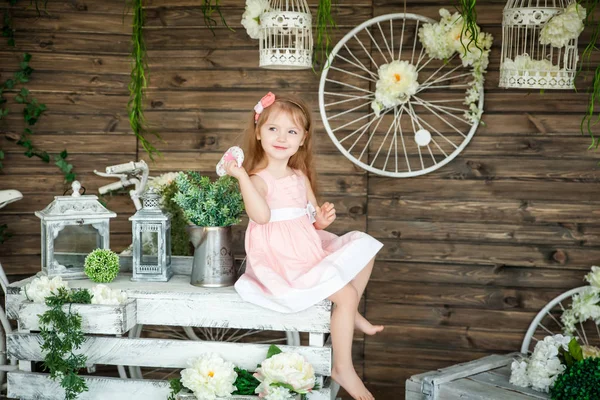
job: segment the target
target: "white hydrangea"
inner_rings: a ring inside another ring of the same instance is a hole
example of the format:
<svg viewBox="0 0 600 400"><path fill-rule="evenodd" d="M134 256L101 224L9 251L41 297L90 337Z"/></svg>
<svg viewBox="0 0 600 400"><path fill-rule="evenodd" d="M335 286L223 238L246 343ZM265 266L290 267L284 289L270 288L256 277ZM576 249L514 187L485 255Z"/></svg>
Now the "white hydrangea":
<svg viewBox="0 0 600 400"><path fill-rule="evenodd" d="M292 400L295 398L294 396L287 388L275 386L270 386L268 389L268 394L266 394L263 398L263 399L268 400Z"/></svg>
<svg viewBox="0 0 600 400"><path fill-rule="evenodd" d="M592 286L598 288L600 288L600 268L597 266L592 266L591 268L591 272L589 273L585 276L585 280Z"/></svg>
<svg viewBox="0 0 600 400"><path fill-rule="evenodd" d="M253 39L260 39L261 35L260 24L260 19L261 15L269 9L269 0L246 0L246 7L242 17L241 23L245 28L249 36Z"/></svg>
<svg viewBox="0 0 600 400"><path fill-rule="evenodd" d="M435 59L446 59L451 57L454 53L455 49L451 46L449 44L447 33L443 26L437 23L435 24L425 23L419 30L418 36L428 56Z"/></svg>
<svg viewBox="0 0 600 400"><path fill-rule="evenodd" d="M407 61L395 60L388 64L384 64L379 67L378 74L379 79L376 84L375 100L373 101L371 106L378 117L382 109L390 108L406 102L410 96L415 94L419 86L418 81L418 73L415 66Z"/></svg>
<svg viewBox="0 0 600 400"><path fill-rule="evenodd" d="M511 365L511 373L510 382L515 385L525 387L531 386L535 390L543 392L547 392L557 378L566 368L560 361L558 357L559 351L561 347L568 352L568 345L573 337L560 335L546 336L543 340L538 342L535 347L533 353L529 359L514 361Z"/></svg>
<svg viewBox="0 0 600 400"><path fill-rule="evenodd" d="M68 282L62 280L62 277L58 276L50 279L46 276L40 276L40 277L33 279L32 282L24 286L21 290L21 294L26 296L31 301L38 303L45 303L45 298L51 295L56 295L58 292L58 288L65 288L69 291Z"/></svg>
<svg viewBox="0 0 600 400"><path fill-rule="evenodd" d="M315 384L315 374L312 365L305 360L300 354L283 352L266 359L256 371L254 375L261 383L254 391L262 397L269 393L269 388L272 383L281 383L291 385L296 393L305 394L311 391Z"/></svg>
<svg viewBox="0 0 600 400"><path fill-rule="evenodd" d="M589 286L572 296L572 302L571 307L564 312L561 317L561 320L564 326L565 333L572 334L575 330L576 323L584 322L590 319L594 320L598 325L600 322L600 295L600 289L593 286Z"/></svg>
<svg viewBox="0 0 600 400"><path fill-rule="evenodd" d="M198 400L213 400L219 397L230 396L236 389L234 383L237 378L237 374L234 370L234 365L213 353L201 355L201 357L190 361L189 367L181 371L181 383L187 388L193 391Z"/></svg>
<svg viewBox="0 0 600 400"><path fill-rule="evenodd" d="M127 293L120 290L114 290L106 285L102 284L98 284L93 287L90 292L93 296L91 302L93 304L104 304L113 305L124 304L127 300Z"/></svg>
<svg viewBox="0 0 600 400"><path fill-rule="evenodd" d="M541 30L539 40L541 44L549 44L554 47L564 47L569 41L578 37L584 29L583 21L586 17L586 9L575 1L567 7L563 13L556 15L550 19L548 21Z"/></svg>
<svg viewBox="0 0 600 400"><path fill-rule="evenodd" d="M148 183L148 188L152 188L160 191L163 187L167 186L173 182L178 176L179 172L168 172L170 173L165 173L157 177L153 177L149 178Z"/></svg>

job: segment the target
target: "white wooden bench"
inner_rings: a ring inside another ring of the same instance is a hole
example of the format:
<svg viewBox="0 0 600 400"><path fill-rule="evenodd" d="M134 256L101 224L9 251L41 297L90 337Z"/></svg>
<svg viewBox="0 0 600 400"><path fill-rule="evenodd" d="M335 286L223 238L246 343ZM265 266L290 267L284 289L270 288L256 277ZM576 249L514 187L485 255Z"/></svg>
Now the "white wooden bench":
<svg viewBox="0 0 600 400"><path fill-rule="evenodd" d="M80 351L86 355L89 364L126 365L161 368L186 368L189 359L206 352L214 352L238 366L252 371L265 358L269 344L263 344L119 337L138 324L192 327L254 329L263 330L309 332L309 346L280 346L283 351L293 351L304 355L314 368L322 388L309 395L310 400L334 400L339 388L331 379L332 351L324 337L330 328L331 302L323 301L307 310L293 314L284 314L266 310L243 301L232 288L199 288L189 284L189 275L176 275L168 282L131 282L129 274L121 274L108 287L127 291L130 301L123 306L90 305L74 305L73 309L83 316L82 326L87 338ZM44 373L31 372L31 362L44 360L40 347L41 339L38 333L38 315L45 310L45 305L29 303L20 293L21 287L31 281L33 277L8 285L5 310L9 318L18 320L18 331L7 335L7 356L19 360L19 371L8 372L8 396L12 398L31 399L64 399L64 391ZM88 376L83 376L90 390L81 395L79 399L110 400L165 400L170 392L168 381ZM90 288L96 284L88 280L73 280L68 282L71 288ZM231 396L232 399L256 399L256 396Z"/></svg>

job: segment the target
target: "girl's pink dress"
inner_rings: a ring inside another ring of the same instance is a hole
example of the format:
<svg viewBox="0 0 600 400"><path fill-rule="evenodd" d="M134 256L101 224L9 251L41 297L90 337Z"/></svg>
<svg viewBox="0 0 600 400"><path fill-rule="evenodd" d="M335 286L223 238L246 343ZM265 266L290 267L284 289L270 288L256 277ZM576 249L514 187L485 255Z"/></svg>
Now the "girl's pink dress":
<svg viewBox="0 0 600 400"><path fill-rule="evenodd" d="M306 309L335 293L347 284L361 271L383 246L381 242L362 232L354 231L340 237L325 231L315 229L312 222L314 209L307 200L306 189L307 179L299 170L293 175L276 180L268 171L264 170L257 173L266 183L268 190L266 200L271 210L271 220L266 224L260 224L250 221L245 235L246 263L246 271L235 284L235 289L244 300L275 311L291 313Z"/></svg>

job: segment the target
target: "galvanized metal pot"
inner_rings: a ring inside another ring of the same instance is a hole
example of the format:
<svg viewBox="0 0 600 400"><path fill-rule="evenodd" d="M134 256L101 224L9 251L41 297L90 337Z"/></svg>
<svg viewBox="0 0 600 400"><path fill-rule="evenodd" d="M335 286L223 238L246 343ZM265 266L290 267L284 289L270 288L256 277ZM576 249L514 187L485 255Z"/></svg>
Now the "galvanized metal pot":
<svg viewBox="0 0 600 400"><path fill-rule="evenodd" d="M190 225L188 227L189 238L195 248L191 277L191 284L196 286L207 287L220 287L231 286L235 283L236 277L232 247L232 230L231 226L225 227L205 227Z"/></svg>

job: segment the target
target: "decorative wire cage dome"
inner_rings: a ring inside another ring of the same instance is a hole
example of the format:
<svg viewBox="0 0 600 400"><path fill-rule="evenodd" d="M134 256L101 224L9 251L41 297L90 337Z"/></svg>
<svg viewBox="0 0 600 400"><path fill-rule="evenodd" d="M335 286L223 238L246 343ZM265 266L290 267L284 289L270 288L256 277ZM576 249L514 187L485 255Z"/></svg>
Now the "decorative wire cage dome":
<svg viewBox="0 0 600 400"><path fill-rule="evenodd" d="M577 38L569 40L564 47L554 47L549 44L540 44L540 34L544 26L553 16L563 13L567 6L575 1L569 0L508 0L503 12L503 34L499 86L506 88L567 89L572 89L578 60L577 43Z"/></svg>
<svg viewBox="0 0 600 400"><path fill-rule="evenodd" d="M313 39L312 34L312 17L306 0L271 0L269 10L261 15L260 62L259 66L268 69L302 69L311 68L312 64Z"/></svg>

